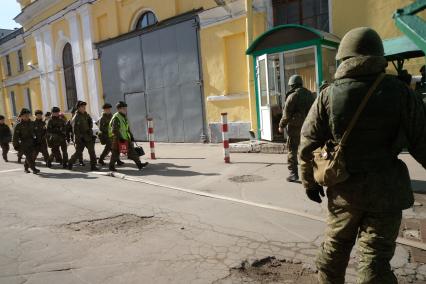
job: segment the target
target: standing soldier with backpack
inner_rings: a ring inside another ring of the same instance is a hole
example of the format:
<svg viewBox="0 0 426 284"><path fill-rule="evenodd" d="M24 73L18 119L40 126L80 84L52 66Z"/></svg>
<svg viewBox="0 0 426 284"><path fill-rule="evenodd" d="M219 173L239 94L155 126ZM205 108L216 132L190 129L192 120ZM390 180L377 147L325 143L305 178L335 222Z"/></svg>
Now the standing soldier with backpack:
<svg viewBox="0 0 426 284"><path fill-rule="evenodd" d="M303 81L301 75L294 75L290 77L288 84L290 88L290 92L287 92L285 105L282 118L279 124L279 132L283 133L285 128L287 128L288 137L287 141L288 157L288 167L290 174L286 181L295 182L299 180L297 155L300 142L300 132L304 121L309 110L315 99L315 96L307 89L303 87Z"/></svg>
<svg viewBox="0 0 426 284"><path fill-rule="evenodd" d="M29 169L31 169L35 175L41 172L35 166L34 154L37 141L37 137L35 133L34 124L30 117L31 111L23 107L20 114L21 120L16 126L14 130L13 139L13 145L15 150L22 153L26 157L24 165L25 171L26 173L30 173Z"/></svg>
<svg viewBox="0 0 426 284"><path fill-rule="evenodd" d="M7 155L9 151L10 148L9 143L10 143L12 138L12 134L10 129L8 125L5 124L5 117L2 115L0 115L0 146L2 150L2 156L5 162L8 162L8 158Z"/></svg>
<svg viewBox="0 0 426 284"><path fill-rule="evenodd" d="M115 164L119 159L120 154L119 143L126 143L128 147L127 152L128 158L134 161L140 171L149 164L147 163L141 163L140 159L135 150L133 144L134 139L129 127L127 116L127 104L121 101L116 105L117 111L113 116L110 123L109 128L109 136L112 141L112 153L110 161L109 168L112 171L116 171Z"/></svg>
<svg viewBox="0 0 426 284"><path fill-rule="evenodd" d="M317 261L319 283L341 284L345 283L345 273L353 246L358 241L358 283L398 284L397 279L391 269L390 261L394 254L402 217L402 210L410 208L413 204L414 200L408 168L398 157L404 147L408 144L408 152L426 169L426 118L425 109L419 97L404 83L394 76L384 74L387 63L381 38L376 31L369 28L357 28L348 32L342 39L336 57L341 63L336 71L334 83L323 90L309 112L302 129L302 137L299 155L301 162L301 176L308 198L315 202L321 203L325 194L322 185L327 186L328 212L327 228ZM323 149L320 154L316 149ZM324 170L326 164L330 165Z"/></svg>
<svg viewBox="0 0 426 284"><path fill-rule="evenodd" d="M57 107L52 107L52 118L48 121L47 128L48 146L53 149L49 158L47 166L50 168L55 157L61 156L60 148L62 152L62 162L63 168L67 168L68 155L67 151L66 134L66 130L65 121L60 118L60 109Z"/></svg>
<svg viewBox="0 0 426 284"><path fill-rule="evenodd" d="M43 119L43 112L40 110L36 110L35 113L36 118L34 122L34 128L37 138L37 144L34 155L34 159L36 160L39 153L42 153L44 160L47 166L49 156L47 142L47 130L45 121Z"/></svg>

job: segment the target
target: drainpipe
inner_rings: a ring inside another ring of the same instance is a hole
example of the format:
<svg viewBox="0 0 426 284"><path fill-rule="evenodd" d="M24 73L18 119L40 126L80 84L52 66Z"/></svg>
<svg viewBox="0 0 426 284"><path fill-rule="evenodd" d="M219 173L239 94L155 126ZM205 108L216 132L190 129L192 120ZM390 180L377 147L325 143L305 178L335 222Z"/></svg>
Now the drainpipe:
<svg viewBox="0 0 426 284"><path fill-rule="evenodd" d="M251 125L251 133L252 139L257 130L257 118L256 103L256 99L252 90L254 87L253 60L251 56L247 55L246 59L248 82L249 109ZM253 41L253 0L245 0L246 20L246 51Z"/></svg>

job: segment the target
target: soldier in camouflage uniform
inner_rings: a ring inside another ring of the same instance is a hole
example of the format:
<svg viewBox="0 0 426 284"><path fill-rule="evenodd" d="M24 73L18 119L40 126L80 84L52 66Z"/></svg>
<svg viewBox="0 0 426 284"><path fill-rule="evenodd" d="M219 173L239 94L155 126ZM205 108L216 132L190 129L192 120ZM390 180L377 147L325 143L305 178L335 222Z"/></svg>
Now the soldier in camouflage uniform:
<svg viewBox="0 0 426 284"><path fill-rule="evenodd" d="M99 131L98 135L101 145L105 145L104 149L99 158L99 159L98 163L103 166L107 165L103 162L107 155L111 152L112 146L112 142L109 136L109 125L113 115L111 111L112 107L112 105L108 103L106 103L103 107L103 111L101 119L99 121ZM119 165L123 165L124 163L120 160L118 158L117 163Z"/></svg>
<svg viewBox="0 0 426 284"><path fill-rule="evenodd" d="M89 114L86 111L86 103L80 100L77 104L77 110L76 114L73 118L73 127L75 138L76 147L76 151L71 157L68 164L68 169L72 170L73 166L76 161L82 154L85 148L87 148L90 157L91 171L99 170L96 166L97 162L94 147L95 140L93 134L93 121Z"/></svg>
<svg viewBox="0 0 426 284"><path fill-rule="evenodd" d="M70 120L66 120L66 118L64 118L66 122L66 140L68 144L72 141L74 145L76 145L74 136L72 123L73 121L71 118ZM83 158L83 154L81 152L81 154L78 158L79 165L81 166L85 166ZM73 109L71 111L71 116L72 118L74 117L76 112L76 108L74 106Z"/></svg>
<svg viewBox="0 0 426 284"><path fill-rule="evenodd" d="M290 172L290 176L286 180L292 182L299 180L297 154L300 141L300 133L302 125L309 110L315 99L315 96L307 89L303 87L303 79L298 75L294 75L290 77L288 84L291 90L286 95L286 101L282 118L279 124L279 132L282 133L287 126L288 140L287 138L288 160L288 168Z"/></svg>
<svg viewBox="0 0 426 284"><path fill-rule="evenodd" d="M8 125L5 124L5 117L2 115L0 115L0 146L2 150L2 156L5 162L8 162L8 158L7 155L10 149L9 144L11 142L12 134L10 129Z"/></svg>
<svg viewBox="0 0 426 284"><path fill-rule="evenodd" d="M52 107L52 118L48 121L47 126L47 136L48 146L53 149L49 157L47 165L48 167L52 167L52 163L55 157L61 156L61 150L62 152L62 162L63 168L67 168L68 155L67 151L66 134L66 130L65 121L59 117L60 109L57 107Z"/></svg>
<svg viewBox="0 0 426 284"><path fill-rule="evenodd" d="M40 110L36 110L35 113L36 118L34 122L34 129L38 140L34 155L34 160L36 160L39 153L42 153L45 162L48 163L49 156L47 142L47 130L45 121L43 119L43 112Z"/></svg>
<svg viewBox="0 0 426 284"><path fill-rule="evenodd" d="M398 282L389 265L393 256L402 216L402 211L412 206L414 201L408 169L398 156L404 146L408 145L409 153L426 169L426 115L421 101L408 86L394 76L386 75L369 100L343 148L347 171L351 174L348 180L327 188L328 206L328 225L317 261L319 283L343 284L346 270L352 248L358 238L359 262L358 283L393 284ZM311 109L303 126L299 157L301 161L301 178L309 199L321 203L321 198L324 194L323 188L314 181L312 160L313 156L312 152L326 143L337 143L342 137L358 107L373 83L385 70L387 63L384 57L382 41L377 33L369 28L357 28L348 32L341 41L336 59L342 61L335 74L335 82L321 92Z"/></svg>
<svg viewBox="0 0 426 284"><path fill-rule="evenodd" d="M118 160L120 155L119 146L119 142L128 142L128 150L127 154L129 159L133 160L137 166L140 171L149 164L147 162L141 163L140 159L135 150L133 145L134 139L129 127L127 116L127 104L124 102L120 102L116 105L117 111L112 118L110 122L109 129L109 136L112 141L112 153L110 161L109 168L112 171L116 171L115 165Z"/></svg>
<svg viewBox="0 0 426 284"><path fill-rule="evenodd" d="M30 120L31 111L27 109L23 108L20 113L21 121L16 125L13 136L13 145L15 150L20 151L24 154L26 158L24 164L25 172L30 173L29 169L31 169L35 175L41 172L35 166L34 153L37 142L37 138L34 127L34 122Z"/></svg>

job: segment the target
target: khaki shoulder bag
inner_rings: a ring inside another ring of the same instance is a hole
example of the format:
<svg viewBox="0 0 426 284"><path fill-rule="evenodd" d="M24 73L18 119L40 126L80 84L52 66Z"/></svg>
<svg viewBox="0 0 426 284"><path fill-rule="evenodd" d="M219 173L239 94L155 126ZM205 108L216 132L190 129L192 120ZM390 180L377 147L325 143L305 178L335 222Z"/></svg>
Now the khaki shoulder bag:
<svg viewBox="0 0 426 284"><path fill-rule="evenodd" d="M360 115L365 107L369 99L385 76L385 73L381 73L370 88L362 101L344 134L342 138L338 144L333 146L329 145L333 143L326 143L326 145L314 151L313 168L315 181L322 186L331 187L348 179L350 175L347 171L343 148Z"/></svg>

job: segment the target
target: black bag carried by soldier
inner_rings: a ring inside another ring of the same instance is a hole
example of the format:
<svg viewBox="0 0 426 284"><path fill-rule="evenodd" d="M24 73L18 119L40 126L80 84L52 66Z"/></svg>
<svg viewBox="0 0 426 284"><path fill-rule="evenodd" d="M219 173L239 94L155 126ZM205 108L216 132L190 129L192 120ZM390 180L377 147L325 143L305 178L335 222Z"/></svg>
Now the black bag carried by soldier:
<svg viewBox="0 0 426 284"><path fill-rule="evenodd" d="M142 146L139 146L139 145L135 143L135 145L134 149L138 156L140 157L145 155L145 152Z"/></svg>

